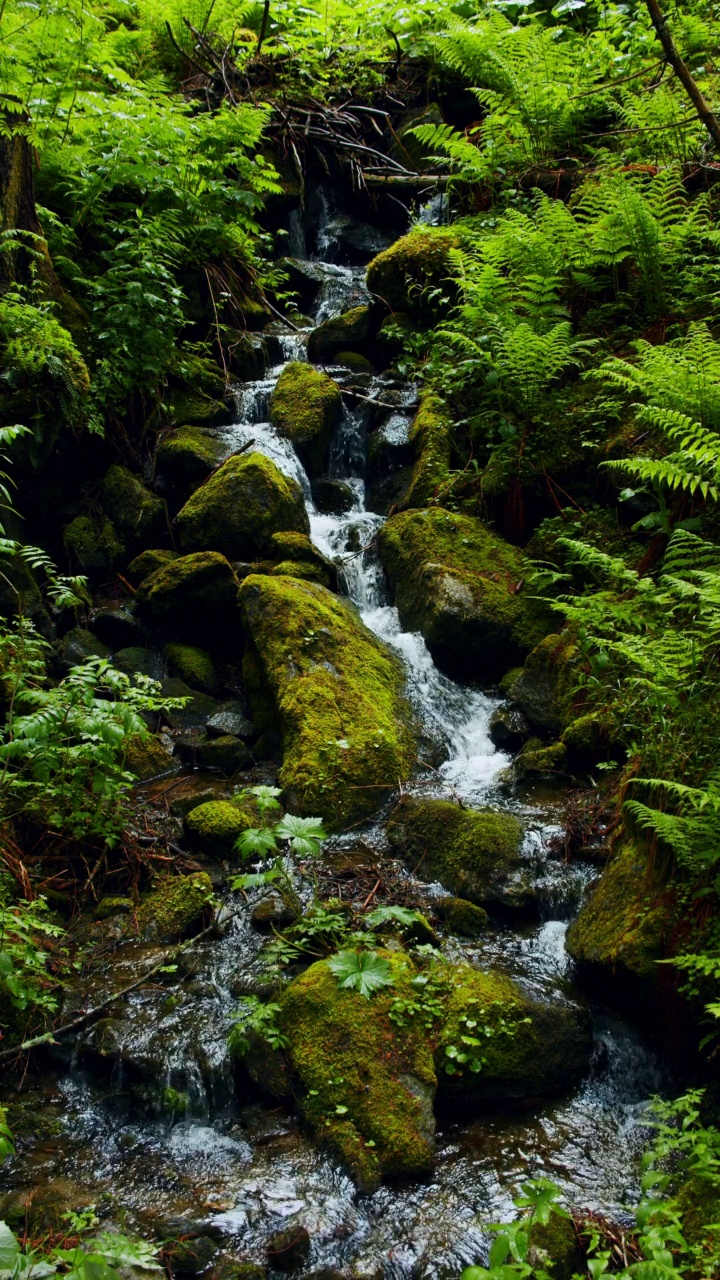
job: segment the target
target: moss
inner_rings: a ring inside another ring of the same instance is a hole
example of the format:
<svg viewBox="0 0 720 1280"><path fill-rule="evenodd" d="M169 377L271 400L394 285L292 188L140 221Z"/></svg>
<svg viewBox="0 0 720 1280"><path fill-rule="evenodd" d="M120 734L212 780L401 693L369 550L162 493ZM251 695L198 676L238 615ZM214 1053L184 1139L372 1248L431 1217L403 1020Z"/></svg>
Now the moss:
<svg viewBox="0 0 720 1280"><path fill-rule="evenodd" d="M518 864L523 831L521 822L512 814L469 810L447 801L407 797L393 811L386 831L390 843L414 869L422 868L422 875L440 881L446 888L476 903L483 903L495 898L499 884Z"/></svg>
<svg viewBox="0 0 720 1280"><path fill-rule="evenodd" d="M84 628L76 627L67 632L60 643L58 653L61 666L66 670L85 661L88 657L95 657L108 658L111 651L94 635Z"/></svg>
<svg viewBox="0 0 720 1280"><path fill-rule="evenodd" d="M180 557L156 570L143 581L135 597L140 611L149 621L183 638L205 637L217 639L218 630L231 630L237 614L237 581L231 565L223 556L215 552L204 552Z"/></svg>
<svg viewBox="0 0 720 1280"><path fill-rule="evenodd" d="M432 1167L434 1128L431 1105L436 1083L431 1048L422 1030L398 1029L388 1017L393 1000L412 997L413 969L406 956L391 951L379 952L391 965L395 986L377 992L370 1000L353 991L341 989L325 960L316 963L294 981L282 997L279 1024L289 1040L289 1056L303 1089L302 1107L307 1120L324 1136L339 1157L373 1177L375 1162L359 1148L372 1141L378 1170L384 1176L428 1173Z"/></svg>
<svg viewBox="0 0 720 1280"><path fill-rule="evenodd" d="M158 776L168 771L172 766L172 760L167 751L156 737L152 735L145 737L136 734L128 737L125 743L125 755L127 769L141 781Z"/></svg>
<svg viewBox="0 0 720 1280"><path fill-rule="evenodd" d="M456 897L446 897L437 901L435 905L436 912L444 922L448 931L463 937L471 938L480 936L487 930L489 923L489 917L484 909L465 899Z"/></svg>
<svg viewBox="0 0 720 1280"><path fill-rule="evenodd" d="M321 479L313 481L312 488L313 499L318 510L323 513L339 515L350 511L354 505L355 495L350 485L340 480Z"/></svg>
<svg viewBox="0 0 720 1280"><path fill-rule="evenodd" d="M309 474L316 475L325 470L327 461L332 430L339 420L342 410L342 397L339 387L328 375L306 363L292 362L283 369L271 398L270 407L271 421L281 435L289 439Z"/></svg>
<svg viewBox="0 0 720 1280"><path fill-rule="evenodd" d="M125 556L125 549L110 519L95 520L88 516L78 516L63 529L64 547L72 562L77 563L85 572L100 571L110 571Z"/></svg>
<svg viewBox="0 0 720 1280"><path fill-rule="evenodd" d="M201 743L197 750L197 763L201 768L214 769L218 770L229 777L242 769L249 768L253 762L253 757L247 746L240 739L233 735L221 735Z"/></svg>
<svg viewBox="0 0 720 1280"><path fill-rule="evenodd" d="M273 566L269 573L274 576L284 576L314 582L329 590L332 584L326 572L319 566L305 562L283 561Z"/></svg>
<svg viewBox="0 0 720 1280"><path fill-rule="evenodd" d="M367 284L370 292L381 298L392 310L410 314L420 320L429 323L447 306L441 296L454 296L455 292L448 280L452 274L451 251L458 246L457 235L445 229L418 228L399 239L388 249L379 254L369 265L367 271Z"/></svg>
<svg viewBox="0 0 720 1280"><path fill-rule="evenodd" d="M547 745L537 738L528 740L515 760L514 765L515 776L518 781L527 781L532 779L563 772L566 764L567 748L563 742L557 742Z"/></svg>
<svg viewBox="0 0 720 1280"><path fill-rule="evenodd" d="M309 523L300 486L280 471L271 460L255 451L230 458L187 502L175 520L183 551L215 551L237 560L252 560L268 550L272 534L278 531L309 533Z"/></svg>
<svg viewBox="0 0 720 1280"><path fill-rule="evenodd" d="M261 732L278 725L282 732L284 758L279 781L288 794L289 805L298 813L319 815L337 824L376 811L385 790L394 789L411 768L414 752L408 709L402 696L404 676L399 660L366 628L354 610L322 587L290 578L251 576L242 583L240 597L248 643L244 668L255 721Z"/></svg>
<svg viewBox="0 0 720 1280"><path fill-rule="evenodd" d="M378 326L371 306L360 306L325 321L312 332L308 341L308 360L320 363L331 359L341 351L363 350L370 344Z"/></svg>
<svg viewBox="0 0 720 1280"><path fill-rule="evenodd" d="M204 481L222 462L225 450L215 431L199 427L184 425L160 439L156 451L156 466L159 474L177 490L188 495Z"/></svg>
<svg viewBox="0 0 720 1280"><path fill-rule="evenodd" d="M437 965L437 974L449 983L443 1025L437 1041L435 1058L440 1097L451 1104L486 1103L501 1101L526 1101L568 1091L587 1069L592 1043L589 1015L584 1008L557 995L551 1003L542 1003L525 993L510 977L498 971L482 972L468 965L451 965L442 962ZM446 1053L451 1045L463 1052L468 1048L461 1037L473 1034L482 1041L475 1049L482 1065L476 1073ZM479 1037L474 1026L468 1028L467 1019L482 1029ZM455 1070L463 1074L448 1074L448 1064Z"/></svg>
<svg viewBox="0 0 720 1280"><path fill-rule="evenodd" d="M179 643L169 643L164 650L164 656L172 673L178 676L191 687L211 694L216 686L215 668L209 653L205 650L197 647Z"/></svg>
<svg viewBox="0 0 720 1280"><path fill-rule="evenodd" d="M271 540L272 554L279 563L272 569L274 573L287 573L291 576L307 577L337 591L337 570L335 564L320 552L307 535L291 532L280 532L273 535ZM319 572L315 575L304 574L281 568L284 563L296 566L300 564L312 566Z"/></svg>
<svg viewBox="0 0 720 1280"><path fill-rule="evenodd" d="M169 421L176 425L185 424L212 426L219 425L228 420L228 410L223 401L194 392L180 390L173 393L165 403L164 408Z"/></svg>
<svg viewBox="0 0 720 1280"><path fill-rule="evenodd" d="M367 357L357 352L341 350L335 356L335 362L347 368L352 372L360 374L375 374L375 368Z"/></svg>
<svg viewBox="0 0 720 1280"><path fill-rule="evenodd" d="M580 654L570 634L550 633L538 644L527 657L523 668L507 687L508 696L518 705L531 724L554 733L560 733L572 717L574 694L580 672Z"/></svg>
<svg viewBox="0 0 720 1280"><path fill-rule="evenodd" d="M689 1245L700 1248L700 1257L717 1258L717 1230L711 1230L711 1224L717 1224L720 1220L720 1190L712 1180L701 1177L690 1171L685 1170L676 1192L676 1203L681 1216L683 1235Z"/></svg>
<svg viewBox="0 0 720 1280"><path fill-rule="evenodd" d="M133 559L127 569L127 576L131 584L136 587L158 569L164 567L172 561L179 558L179 553L173 550L157 549L147 549Z"/></svg>
<svg viewBox="0 0 720 1280"><path fill-rule="evenodd" d="M571 1217L562 1217L554 1213L547 1223L535 1222L530 1229L529 1238L530 1247L528 1259L533 1267L551 1272L552 1280L571 1280L586 1268L586 1255L578 1237L574 1221Z"/></svg>
<svg viewBox="0 0 720 1280"><path fill-rule="evenodd" d="M202 871L188 876L163 876L156 881L151 893L142 899L137 912L138 926L142 936L170 941L186 937L199 930L212 900L212 884L208 875Z"/></svg>
<svg viewBox="0 0 720 1280"><path fill-rule="evenodd" d="M220 800L207 802L193 809L185 818L185 825L194 842L204 851L212 854L225 855L231 852L236 839L243 831L256 824L256 819L246 809L230 801Z"/></svg>
<svg viewBox="0 0 720 1280"><path fill-rule="evenodd" d="M132 899L120 896L109 896L101 899L97 904L93 911L93 917L97 920L105 920L118 915L129 915L132 911L134 905Z"/></svg>
<svg viewBox="0 0 720 1280"><path fill-rule="evenodd" d="M657 980L657 962L663 955L665 942L671 936L676 909L671 895L664 894L659 878L650 867L646 851L633 840L626 839L616 851L589 899L568 931L567 948L576 960L595 969L601 969L625 979L630 978L644 982Z"/></svg>
<svg viewBox="0 0 720 1280"><path fill-rule="evenodd" d="M131 551L155 540L167 530L167 515L164 501L151 492L140 480L124 467L115 464L109 468L100 486L99 499L104 511L113 524L126 548Z"/></svg>
<svg viewBox="0 0 720 1280"><path fill-rule="evenodd" d="M439 501L448 488L451 451L449 433L450 422L442 401L432 392L425 392L410 431L410 440L414 447L416 459L409 488L400 505L404 509L428 506L433 501Z"/></svg>
<svg viewBox="0 0 720 1280"><path fill-rule="evenodd" d="M535 646L551 624L546 608L521 589L528 569L520 550L506 543L475 518L434 508L407 511L391 517L378 532L378 547L392 586L404 628L421 631L437 664L452 675L488 683Z"/></svg>
<svg viewBox="0 0 720 1280"><path fill-rule="evenodd" d="M606 760L613 754L613 746L617 750L623 751L613 740L617 731L613 717L604 711L593 711L580 716L570 721L566 726L562 734L562 741L571 756L583 764Z"/></svg>

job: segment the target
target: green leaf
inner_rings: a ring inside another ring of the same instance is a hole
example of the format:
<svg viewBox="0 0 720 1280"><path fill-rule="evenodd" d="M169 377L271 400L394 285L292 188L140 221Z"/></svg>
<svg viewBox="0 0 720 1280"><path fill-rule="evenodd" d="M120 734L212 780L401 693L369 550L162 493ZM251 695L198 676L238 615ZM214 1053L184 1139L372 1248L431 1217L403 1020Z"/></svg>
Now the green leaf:
<svg viewBox="0 0 720 1280"><path fill-rule="evenodd" d="M342 988L353 989L366 998L381 988L394 985L394 980L389 962L373 951L355 951L343 950L328 960L328 965Z"/></svg>
<svg viewBox="0 0 720 1280"><path fill-rule="evenodd" d="M0 1270L5 1270L12 1271L19 1255L21 1251L20 1245L14 1234L4 1221L0 1221Z"/></svg>
<svg viewBox="0 0 720 1280"><path fill-rule="evenodd" d="M243 858L256 857L265 857L277 851L277 842L272 830L268 828L249 828L242 832L236 840L234 848Z"/></svg>
<svg viewBox="0 0 720 1280"><path fill-rule="evenodd" d="M320 845L326 838L326 833L323 826L322 819L315 817L302 817L288 814L276 824L274 830L278 838L288 841L292 850L300 855L315 856L319 851Z"/></svg>

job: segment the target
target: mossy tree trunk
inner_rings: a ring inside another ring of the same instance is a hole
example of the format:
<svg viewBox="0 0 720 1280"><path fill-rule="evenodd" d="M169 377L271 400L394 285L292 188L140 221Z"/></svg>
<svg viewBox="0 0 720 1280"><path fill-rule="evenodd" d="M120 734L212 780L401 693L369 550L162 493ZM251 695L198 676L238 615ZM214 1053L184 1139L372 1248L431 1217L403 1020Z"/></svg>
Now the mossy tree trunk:
<svg viewBox="0 0 720 1280"><path fill-rule="evenodd" d="M29 286L38 279L45 293L57 298L61 291L49 254L37 214L35 199L34 168L34 150L27 136L29 117L20 107L19 100L9 95L0 95L0 295L13 285Z"/></svg>

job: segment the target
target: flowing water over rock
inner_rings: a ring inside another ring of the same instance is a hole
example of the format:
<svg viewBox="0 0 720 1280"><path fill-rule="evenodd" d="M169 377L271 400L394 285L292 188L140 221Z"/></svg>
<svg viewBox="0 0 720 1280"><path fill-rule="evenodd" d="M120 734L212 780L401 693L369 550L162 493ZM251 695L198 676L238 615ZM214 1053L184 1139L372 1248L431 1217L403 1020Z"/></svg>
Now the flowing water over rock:
<svg viewBox="0 0 720 1280"><path fill-rule="evenodd" d="M291 1112L258 1101L237 1105L226 1039L239 997L264 988L260 952L265 940L250 928L246 912L234 915L230 897L220 937L188 950L179 979L131 994L123 1020L107 1019L85 1032L65 1073L30 1086L27 1101L44 1137L33 1145L18 1182L5 1175L15 1197L34 1179L79 1204L109 1199L143 1226L179 1218L205 1229L238 1256L263 1260L267 1237L286 1224L303 1223L313 1243L307 1270L347 1268L355 1277L450 1277L485 1251L487 1224L512 1211L512 1197L525 1177L543 1174L555 1179L575 1206L625 1215L638 1196L637 1157L647 1135L642 1123L645 1101L663 1085L655 1058L628 1026L599 1012L594 1019L595 1046L589 1075L570 1098L524 1111L440 1122L436 1171L428 1183L386 1186L363 1197L301 1130ZM389 405L381 429L397 448L406 441L417 390L386 375L352 378L347 368L327 368L348 392L332 450L331 475L352 487L353 507L341 516L320 515L313 505L309 480L290 444L268 423L270 394L286 361L306 359L307 332L288 332L274 335L276 363L261 380L237 388L235 424L216 429L228 456L250 443L303 485L315 545L341 564L345 588L370 629L399 653L405 663L409 696L435 754L414 786L420 794L460 798L469 805L511 808L527 827L520 874L536 893L540 921L497 925L476 943L450 942L450 954L477 964L501 965L530 990L561 993L572 980L572 965L563 945L566 926L594 872L588 865L566 864L548 847L562 820L562 799L540 803L518 799L502 780L510 761L491 741L487 724L500 699L476 689L460 686L438 671L421 636L402 631L373 543L383 517L366 508L367 436L378 403ZM323 278L314 318L320 321L366 299L361 269L315 263ZM189 1098L187 1112L161 1113L148 1079ZM382 826L368 823L361 833L364 844L378 857L389 856ZM99 977L93 998L101 998L119 978L115 964L111 976ZM152 962L154 952L139 947L128 966ZM355 836L330 841L330 857L349 847ZM327 221L320 243L332 244L331 219ZM431 896L442 890L421 885Z"/></svg>

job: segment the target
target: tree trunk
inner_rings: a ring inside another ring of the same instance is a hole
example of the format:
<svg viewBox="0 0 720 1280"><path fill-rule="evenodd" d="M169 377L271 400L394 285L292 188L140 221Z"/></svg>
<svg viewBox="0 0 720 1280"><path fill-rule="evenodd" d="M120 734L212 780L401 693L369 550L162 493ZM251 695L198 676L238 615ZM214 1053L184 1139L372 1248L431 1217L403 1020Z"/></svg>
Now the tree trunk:
<svg viewBox="0 0 720 1280"><path fill-rule="evenodd" d="M716 148L720 153L720 123L703 95L678 51L657 0L645 0L652 23L663 49L666 59L682 84L700 119L707 130Z"/></svg>
<svg viewBox="0 0 720 1280"><path fill-rule="evenodd" d="M36 212L34 181L34 153L25 132L28 121L27 113L2 105L10 99L10 95L0 95L0 118L3 128L0 132L0 295L13 285L26 286L38 283L44 295L57 299L61 291Z"/></svg>

